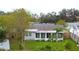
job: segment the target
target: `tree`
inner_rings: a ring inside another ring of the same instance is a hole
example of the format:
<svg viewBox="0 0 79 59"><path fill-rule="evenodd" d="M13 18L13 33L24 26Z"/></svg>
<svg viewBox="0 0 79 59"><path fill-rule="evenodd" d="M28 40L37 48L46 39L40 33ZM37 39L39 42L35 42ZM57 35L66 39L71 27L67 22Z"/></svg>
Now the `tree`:
<svg viewBox="0 0 79 59"><path fill-rule="evenodd" d="M61 25L65 25L65 21L63 20L58 20L56 24Z"/></svg>
<svg viewBox="0 0 79 59"><path fill-rule="evenodd" d="M72 8L74 9L63 9L63 10L59 12L60 18L65 20L67 22L73 22L77 21L77 18L75 17L79 16L79 10Z"/></svg>
<svg viewBox="0 0 79 59"><path fill-rule="evenodd" d="M18 9L20 10L16 10L13 15L14 15L14 19L16 20L15 25L16 26L15 29L16 35L18 35L18 39L22 40L20 42L23 47L24 33L25 35L25 29L27 29L29 25L29 21L31 18L31 16L27 13L26 12L24 9Z"/></svg>
<svg viewBox="0 0 79 59"><path fill-rule="evenodd" d="M14 11L9 13L10 14L5 14L7 15L0 16L0 20L3 26L6 28L7 36L9 39L18 39L18 43L19 41L20 46L24 46L23 43L25 31L25 28L26 30L29 26L30 19L32 19L30 14L26 11L23 9L18 9Z"/></svg>
<svg viewBox="0 0 79 59"><path fill-rule="evenodd" d="M56 12L52 12L47 14L40 13L40 22L43 23L55 23L57 21Z"/></svg>
<svg viewBox="0 0 79 59"><path fill-rule="evenodd" d="M15 10L10 16L12 17L12 21L11 26L12 24L11 29L12 33L16 34L15 35L14 38L17 38L19 40L20 46L22 46L24 49L23 41L24 39L25 29L27 29L29 25L29 21L31 18L30 14L23 9L18 9L20 10Z"/></svg>

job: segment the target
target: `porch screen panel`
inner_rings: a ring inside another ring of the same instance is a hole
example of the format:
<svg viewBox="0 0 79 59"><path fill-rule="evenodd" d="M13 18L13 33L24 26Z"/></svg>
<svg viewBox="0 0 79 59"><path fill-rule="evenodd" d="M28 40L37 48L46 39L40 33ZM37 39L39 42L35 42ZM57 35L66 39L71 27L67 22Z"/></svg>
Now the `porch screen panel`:
<svg viewBox="0 0 79 59"><path fill-rule="evenodd" d="M47 38L51 38L51 33L47 33Z"/></svg>
<svg viewBox="0 0 79 59"><path fill-rule="evenodd" d="M52 33L52 37L55 38L56 38L56 33Z"/></svg>
<svg viewBox="0 0 79 59"><path fill-rule="evenodd" d="M62 38L63 36L63 34L62 33L58 33L58 38Z"/></svg>
<svg viewBox="0 0 79 59"><path fill-rule="evenodd" d="M36 33L36 38L40 38L40 33Z"/></svg>
<svg viewBox="0 0 79 59"><path fill-rule="evenodd" d="M41 38L45 38L45 33L41 33Z"/></svg>

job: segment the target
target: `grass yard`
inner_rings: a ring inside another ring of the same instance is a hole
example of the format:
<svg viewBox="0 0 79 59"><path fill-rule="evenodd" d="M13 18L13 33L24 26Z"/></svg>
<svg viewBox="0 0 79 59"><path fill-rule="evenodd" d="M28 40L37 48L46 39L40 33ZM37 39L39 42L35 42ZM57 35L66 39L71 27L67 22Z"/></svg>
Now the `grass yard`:
<svg viewBox="0 0 79 59"><path fill-rule="evenodd" d="M75 45L77 45L73 40L69 39L65 39L65 40L57 42L53 41L55 42L51 42L47 41L46 42L40 41L25 41L25 45L26 49L34 51L38 51L42 50L46 51L44 50L48 51L46 50L50 51L48 50L57 51L65 51L63 50L71 51L75 51L79 50L79 48ZM46 48L47 46L48 48L48 49ZM49 48L50 48L51 49L49 49Z"/></svg>
<svg viewBox="0 0 79 59"><path fill-rule="evenodd" d="M69 39L65 39L65 40L57 42L53 41L54 42L48 41L34 41L28 40L24 41L25 46L25 50L28 51L79 51L79 47L77 47L77 45L73 40ZM12 40L11 45L11 50L14 51L19 51L20 49L18 43L18 41L14 41L14 43Z"/></svg>

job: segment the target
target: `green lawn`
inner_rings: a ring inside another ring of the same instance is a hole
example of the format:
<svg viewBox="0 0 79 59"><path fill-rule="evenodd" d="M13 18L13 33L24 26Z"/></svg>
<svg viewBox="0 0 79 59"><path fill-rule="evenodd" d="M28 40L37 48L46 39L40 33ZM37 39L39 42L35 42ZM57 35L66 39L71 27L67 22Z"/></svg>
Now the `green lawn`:
<svg viewBox="0 0 79 59"><path fill-rule="evenodd" d="M34 41L28 40L24 41L25 46L25 50L28 51L41 51L39 50L43 51L47 50L58 51L65 51L63 50L67 51L65 50L70 51L79 51L79 47L78 49L77 45L73 40L69 39L65 39L65 40L57 42L53 41L54 42L47 41L43 42L45 41ZM11 45L11 50L16 50L14 51L19 50L20 50L18 43L18 41L14 41L16 42L12 42Z"/></svg>

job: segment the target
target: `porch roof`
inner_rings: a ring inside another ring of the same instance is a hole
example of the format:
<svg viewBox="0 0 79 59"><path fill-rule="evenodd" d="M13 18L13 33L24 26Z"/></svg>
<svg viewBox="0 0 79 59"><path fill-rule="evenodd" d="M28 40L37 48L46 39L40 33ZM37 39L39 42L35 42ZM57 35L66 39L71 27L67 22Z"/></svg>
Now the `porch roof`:
<svg viewBox="0 0 79 59"><path fill-rule="evenodd" d="M38 32L41 33L39 32L46 33L56 33L56 30L43 30L33 29L28 29L27 31L34 32Z"/></svg>

